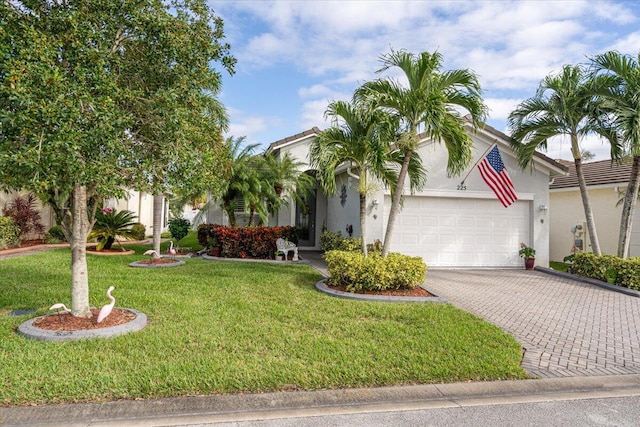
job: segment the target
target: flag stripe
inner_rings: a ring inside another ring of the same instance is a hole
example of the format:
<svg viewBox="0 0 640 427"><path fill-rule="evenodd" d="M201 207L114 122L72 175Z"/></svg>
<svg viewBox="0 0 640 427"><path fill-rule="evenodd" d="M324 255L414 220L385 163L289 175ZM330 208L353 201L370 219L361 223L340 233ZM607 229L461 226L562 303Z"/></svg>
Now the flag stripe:
<svg viewBox="0 0 640 427"><path fill-rule="evenodd" d="M494 146L478 165L479 172L485 182L492 190L504 207L508 207L518 199L515 190L513 183L503 163L497 146Z"/></svg>

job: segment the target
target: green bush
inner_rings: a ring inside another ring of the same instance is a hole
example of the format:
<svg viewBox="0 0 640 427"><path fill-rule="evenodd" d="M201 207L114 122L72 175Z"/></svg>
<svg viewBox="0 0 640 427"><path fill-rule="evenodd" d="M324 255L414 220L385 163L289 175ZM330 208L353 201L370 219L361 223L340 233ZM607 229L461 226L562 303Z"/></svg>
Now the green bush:
<svg viewBox="0 0 640 427"><path fill-rule="evenodd" d="M427 267L421 257L412 257L393 252L383 259L379 253L373 253L366 257L357 252L332 250L324 254L324 258L327 263L330 276L330 284L338 286L345 286L348 291L353 292L372 290L412 289L424 282Z"/></svg>
<svg viewBox="0 0 640 427"><path fill-rule="evenodd" d="M321 248L325 253L332 250L347 251L360 251L362 248L361 239L357 237L343 237L340 232L336 232L324 231L321 235L320 239L321 243Z"/></svg>
<svg viewBox="0 0 640 427"><path fill-rule="evenodd" d="M45 242L49 244L54 244L59 243L66 242L66 236L65 236L61 226L56 225L50 228L45 235Z"/></svg>
<svg viewBox="0 0 640 427"><path fill-rule="evenodd" d="M0 216L0 249L4 249L10 247L19 246L19 242L20 230L16 224L13 218L6 216Z"/></svg>
<svg viewBox="0 0 640 427"><path fill-rule="evenodd" d="M139 223L136 223L131 226L131 230L132 234L136 241L137 240L144 240L146 235L146 228L143 224Z"/></svg>
<svg viewBox="0 0 640 427"><path fill-rule="evenodd" d="M624 259L611 255L596 256L595 254L583 252L575 254L574 261L570 268L570 272L580 276L592 278L631 289L640 290L640 258L634 258Z"/></svg>
<svg viewBox="0 0 640 427"><path fill-rule="evenodd" d="M178 242L182 239L187 236L188 233L191 228L191 224L189 220L181 217L174 217L169 220L168 226L172 237Z"/></svg>

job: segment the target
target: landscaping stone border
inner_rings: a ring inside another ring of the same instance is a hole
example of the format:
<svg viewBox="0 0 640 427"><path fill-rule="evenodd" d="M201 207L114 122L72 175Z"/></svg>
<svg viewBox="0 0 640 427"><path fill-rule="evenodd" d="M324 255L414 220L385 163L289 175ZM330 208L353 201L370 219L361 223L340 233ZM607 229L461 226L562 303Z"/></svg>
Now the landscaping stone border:
<svg viewBox="0 0 640 427"><path fill-rule="evenodd" d="M444 303L448 302L445 298L437 296L431 297L412 297L402 296L380 295L361 294L349 292L344 292L330 288L325 283L327 279L319 280L315 285L316 289L321 292L334 297L364 301L373 301L397 303ZM432 293L422 285L420 285L421 288L428 292Z"/></svg>
<svg viewBox="0 0 640 427"><path fill-rule="evenodd" d="M147 316L143 313L133 309L125 308L120 309L134 313L137 317L129 322L116 326L89 330L73 331L56 331L46 330L34 327L33 323L42 316L33 318L25 322L18 326L18 333L26 338L44 341L51 341L60 342L84 339L108 338L138 331L144 328L147 324Z"/></svg>
<svg viewBox="0 0 640 427"><path fill-rule="evenodd" d="M578 281L600 287L612 291L617 292L636 297L640 297L640 291L635 290L607 283L600 280L585 277L576 275L569 273L551 269L552 268L540 267L538 266L534 268L534 270L553 275Z"/></svg>
<svg viewBox="0 0 640 427"><path fill-rule="evenodd" d="M180 260L174 260L174 262L172 263L156 264L148 264L142 263L139 261L134 262L130 263L129 264L130 267L141 268L167 268L180 266L185 264L185 262Z"/></svg>

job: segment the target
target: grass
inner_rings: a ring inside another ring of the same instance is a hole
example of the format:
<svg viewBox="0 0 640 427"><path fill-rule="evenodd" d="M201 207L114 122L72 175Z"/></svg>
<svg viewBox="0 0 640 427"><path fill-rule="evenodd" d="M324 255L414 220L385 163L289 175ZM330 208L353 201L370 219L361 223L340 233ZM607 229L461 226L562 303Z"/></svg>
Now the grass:
<svg viewBox="0 0 640 427"><path fill-rule="evenodd" d="M1 315L15 309L37 309L37 315L48 314L47 307L56 302L70 303L70 250L60 249L23 257L0 260L3 280L0 284L0 404L11 405L146 398L171 396L306 389L319 389L525 378L526 374L520 367L520 345L502 330L448 304L394 304L336 299L317 292L313 284L322 277L307 265L279 265L260 263L218 262L192 258L179 268L146 270L127 267L128 263L140 259L148 246L125 245L136 250L136 255L113 257L88 256L90 280L90 303L98 307L108 302L104 293L113 284L118 306L139 309L148 315L148 326L139 332L117 338L58 343L28 340L15 333L17 326L28 318Z"/></svg>
<svg viewBox="0 0 640 427"><path fill-rule="evenodd" d="M548 264L550 264L550 268L557 271L566 272L568 271L569 264L568 264L564 262L552 261Z"/></svg>

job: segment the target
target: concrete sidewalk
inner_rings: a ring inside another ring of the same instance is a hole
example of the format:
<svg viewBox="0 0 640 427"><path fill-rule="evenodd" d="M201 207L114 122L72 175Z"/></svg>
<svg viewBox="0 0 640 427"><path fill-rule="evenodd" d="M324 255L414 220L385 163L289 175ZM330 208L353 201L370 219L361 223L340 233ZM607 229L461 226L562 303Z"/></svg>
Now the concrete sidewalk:
<svg viewBox="0 0 640 427"><path fill-rule="evenodd" d="M7 426L119 426L125 425L146 426L172 426L257 420L312 417L325 415L354 414L425 409L447 408L585 399L640 396L640 375L618 375L601 377L552 378L533 380L438 384L398 387L344 389L303 392L283 392L256 394L243 394L216 396L203 396L97 403L49 405L30 407L0 407L0 425Z"/></svg>

